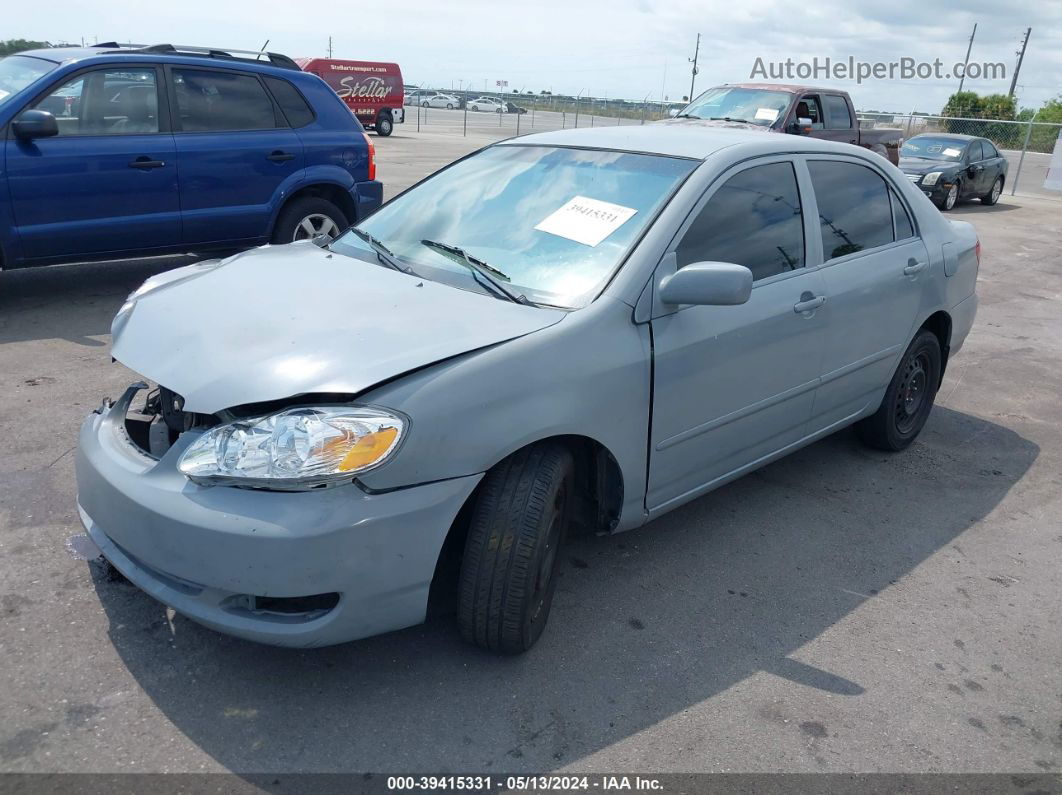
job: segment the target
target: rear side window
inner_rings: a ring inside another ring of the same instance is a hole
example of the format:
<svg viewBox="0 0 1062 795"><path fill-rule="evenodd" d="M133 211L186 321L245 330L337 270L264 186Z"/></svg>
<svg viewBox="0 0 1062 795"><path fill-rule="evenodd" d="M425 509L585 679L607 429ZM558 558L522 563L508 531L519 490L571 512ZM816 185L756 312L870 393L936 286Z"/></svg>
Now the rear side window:
<svg viewBox="0 0 1062 795"><path fill-rule="evenodd" d="M827 125L829 129L851 129L853 125L847 102L843 97L835 95L824 95L823 99L826 107Z"/></svg>
<svg viewBox="0 0 1062 795"><path fill-rule="evenodd" d="M893 209L895 228L895 240L904 240L915 235L912 221L907 210L894 191L890 189L889 193Z"/></svg>
<svg viewBox="0 0 1062 795"><path fill-rule="evenodd" d="M264 77L265 82L279 105L290 126L294 128L302 127L314 121L314 113L299 91L290 83L286 80L272 77Z"/></svg>
<svg viewBox="0 0 1062 795"><path fill-rule="evenodd" d="M809 161L808 166L817 199L824 258L829 260L893 242L893 221L889 190L883 178L868 167L848 162L832 161Z"/></svg>
<svg viewBox="0 0 1062 795"><path fill-rule="evenodd" d="M256 77L228 72L193 69L173 69L173 77L181 129L185 131L233 131L270 129L276 127L276 118L272 101Z"/></svg>
<svg viewBox="0 0 1062 795"><path fill-rule="evenodd" d="M802 211L793 164L783 162L752 167L733 176L713 194L685 234L676 251L679 268L695 262L714 261L737 263L749 268L757 280L802 267L804 263L804 240Z"/></svg>

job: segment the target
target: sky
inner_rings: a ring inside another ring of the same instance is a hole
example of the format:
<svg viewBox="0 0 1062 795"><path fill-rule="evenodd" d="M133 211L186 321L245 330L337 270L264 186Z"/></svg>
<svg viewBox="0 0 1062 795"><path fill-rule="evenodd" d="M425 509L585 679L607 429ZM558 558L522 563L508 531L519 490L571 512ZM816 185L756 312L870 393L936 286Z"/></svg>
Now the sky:
<svg viewBox="0 0 1062 795"><path fill-rule="evenodd" d="M757 58L770 61L825 59L887 62L907 57L928 63L939 57L946 71L963 60L972 26L979 24L970 60L1005 64L1005 79L966 81L965 88L983 93L1007 92L1024 29L1033 28L1016 89L1020 107L1035 107L1062 93L1062 0L936 0L806 0L800 5L772 0L549 0L516 4L489 0L386 0L382 2L293 2L289 0L191 0L132 8L127 1L97 0L91 3L51 0L47 3L18 3L5 10L5 38L81 42L112 40L258 49L268 38L270 50L296 56L327 56L330 35L335 58L398 61L407 83L438 88L494 89L500 79L513 89L632 99L679 100L690 91L690 63L697 33L702 35L695 93L719 83L748 81ZM860 110L939 112L959 79L841 81L825 78L792 81L845 88ZM146 26L161 33L147 37Z"/></svg>

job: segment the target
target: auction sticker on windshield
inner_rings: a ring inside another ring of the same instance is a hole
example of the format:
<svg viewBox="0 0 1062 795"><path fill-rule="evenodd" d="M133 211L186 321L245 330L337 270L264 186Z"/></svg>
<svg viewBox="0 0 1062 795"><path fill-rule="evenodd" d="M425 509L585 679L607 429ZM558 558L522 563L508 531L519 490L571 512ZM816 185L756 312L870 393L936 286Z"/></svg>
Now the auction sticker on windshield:
<svg viewBox="0 0 1062 795"><path fill-rule="evenodd" d="M767 108L758 108L755 114L755 119L760 120L765 120L771 122L775 121L779 115L779 111L777 109Z"/></svg>
<svg viewBox="0 0 1062 795"><path fill-rule="evenodd" d="M588 246L595 247L637 213L636 209L582 196L576 196L536 225L535 229L572 240Z"/></svg>

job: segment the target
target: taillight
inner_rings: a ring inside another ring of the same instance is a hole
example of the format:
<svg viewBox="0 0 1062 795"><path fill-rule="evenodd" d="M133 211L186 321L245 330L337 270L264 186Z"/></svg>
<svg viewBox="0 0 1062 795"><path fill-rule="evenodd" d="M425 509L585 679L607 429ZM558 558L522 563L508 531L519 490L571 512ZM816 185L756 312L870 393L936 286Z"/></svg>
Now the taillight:
<svg viewBox="0 0 1062 795"><path fill-rule="evenodd" d="M375 149L373 144L367 133L363 132L363 136L365 140L368 150L368 180L375 180L376 176Z"/></svg>
<svg viewBox="0 0 1062 795"><path fill-rule="evenodd" d="M979 237L976 242L975 249L975 253L978 266L980 266L981 262L981 245Z"/></svg>

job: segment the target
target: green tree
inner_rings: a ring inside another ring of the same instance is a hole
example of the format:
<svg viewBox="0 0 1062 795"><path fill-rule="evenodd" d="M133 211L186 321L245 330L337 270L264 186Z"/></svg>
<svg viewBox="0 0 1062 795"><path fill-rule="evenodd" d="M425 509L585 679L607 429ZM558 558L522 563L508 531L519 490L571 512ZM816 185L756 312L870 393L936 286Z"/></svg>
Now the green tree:
<svg viewBox="0 0 1062 795"><path fill-rule="evenodd" d="M35 41L23 39L12 39L8 40L0 40L0 57L10 55L22 51L47 48L51 46L48 42Z"/></svg>
<svg viewBox="0 0 1062 795"><path fill-rule="evenodd" d="M983 106L981 97L972 91L954 92L949 98L942 110L941 115L947 117L974 118L980 118L980 112Z"/></svg>

